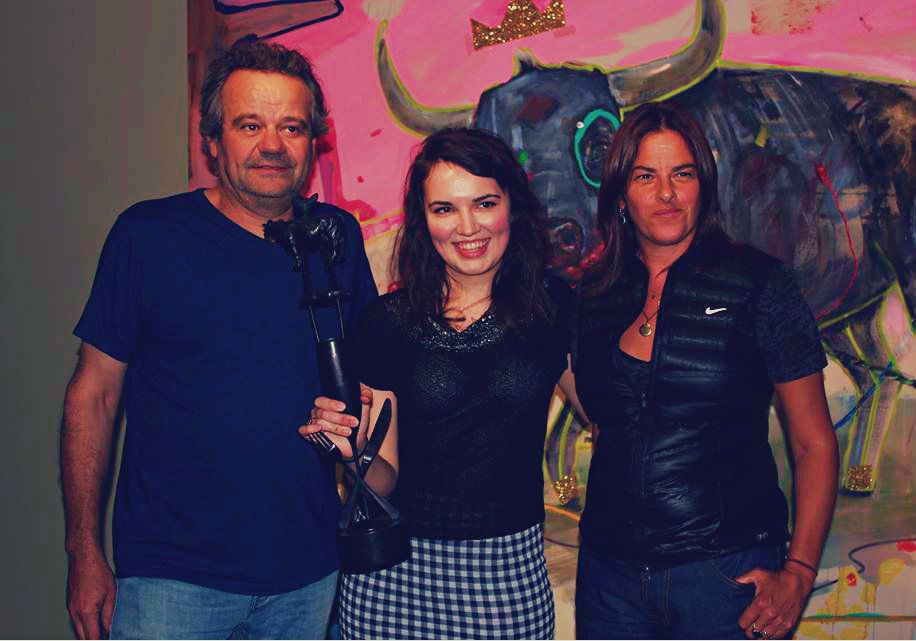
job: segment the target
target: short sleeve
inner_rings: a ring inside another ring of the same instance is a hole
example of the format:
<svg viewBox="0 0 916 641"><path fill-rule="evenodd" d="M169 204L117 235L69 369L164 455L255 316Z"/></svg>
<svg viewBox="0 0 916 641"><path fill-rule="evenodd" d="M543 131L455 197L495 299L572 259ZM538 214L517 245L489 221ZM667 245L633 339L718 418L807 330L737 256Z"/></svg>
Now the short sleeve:
<svg viewBox="0 0 916 641"><path fill-rule="evenodd" d="M764 355L767 370L772 383L790 382L822 370L827 364L815 318L797 286L793 272L783 264L772 271L761 293L758 303L756 325L758 344Z"/></svg>
<svg viewBox="0 0 916 641"><path fill-rule="evenodd" d="M353 335L353 357L361 383L376 389L396 392L401 376L404 354L398 355L397 345L400 344L396 335L396 323L386 303L390 303L390 296L376 299L366 307L357 322Z"/></svg>
<svg viewBox="0 0 916 641"><path fill-rule="evenodd" d="M126 213L121 215L115 223L103 247L89 298L82 315L74 330L76 336L119 361L128 363L137 343L141 323L142 293L141 263L136 241L131 231L131 220Z"/></svg>

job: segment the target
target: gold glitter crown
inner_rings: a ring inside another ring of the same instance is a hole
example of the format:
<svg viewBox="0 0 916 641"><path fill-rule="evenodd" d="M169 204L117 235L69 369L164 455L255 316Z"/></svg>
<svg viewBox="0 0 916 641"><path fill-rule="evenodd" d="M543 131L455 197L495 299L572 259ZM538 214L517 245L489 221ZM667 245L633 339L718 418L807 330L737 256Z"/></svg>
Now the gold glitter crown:
<svg viewBox="0 0 916 641"><path fill-rule="evenodd" d="M478 21L471 19L474 49L505 43L510 41L545 32L565 26L566 22L564 10L563 0L553 0L541 13L531 0L510 0L506 10L505 16L501 23L495 27L489 27Z"/></svg>

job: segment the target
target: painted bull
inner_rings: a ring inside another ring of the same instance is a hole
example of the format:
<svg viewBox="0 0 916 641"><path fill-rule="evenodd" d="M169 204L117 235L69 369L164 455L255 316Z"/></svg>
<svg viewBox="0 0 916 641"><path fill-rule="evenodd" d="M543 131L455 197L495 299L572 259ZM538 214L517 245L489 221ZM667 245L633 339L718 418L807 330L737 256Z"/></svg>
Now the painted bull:
<svg viewBox="0 0 916 641"><path fill-rule="evenodd" d="M795 268L804 294L819 319L827 347L846 356L840 360L859 389L860 403L844 460L844 486L848 491L871 492L877 477L881 444L900 385L885 375L894 362L875 322L887 292L898 285L911 318L916 317L916 199L916 91L909 87L828 74L772 69L721 68L717 62L724 38L723 11L717 0L698 0L697 30L689 45L671 57L610 73L580 63L547 67L526 56L519 59L517 73L505 83L485 90L475 108L431 108L417 104L399 79L387 47L385 24L380 29L375 53L380 81L391 112L404 126L422 135L450 125L476 125L497 133L512 145L530 176L532 185L549 209L556 257L554 267L574 281L598 248L593 223L601 166L607 146L627 109L651 100L670 99L689 107L703 125L719 162L722 224L731 235L779 257ZM568 470L551 470L554 479Z"/></svg>

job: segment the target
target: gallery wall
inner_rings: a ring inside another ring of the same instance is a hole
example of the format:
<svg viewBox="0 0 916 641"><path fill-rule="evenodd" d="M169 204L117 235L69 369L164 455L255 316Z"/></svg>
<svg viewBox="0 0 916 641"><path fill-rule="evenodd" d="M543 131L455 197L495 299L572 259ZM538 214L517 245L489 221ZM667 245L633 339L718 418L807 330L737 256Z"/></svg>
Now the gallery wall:
<svg viewBox="0 0 916 641"><path fill-rule="evenodd" d="M2 205L4 232L0 241L0 301L4 326L0 336L0 431L0 484L2 497L0 634L3 638L72 638L65 603L66 573L58 466L57 442L64 388L76 361L77 340L70 334L88 294L102 242L117 214L135 200L180 191L187 187L186 1L182 0L129 1L117 0L83 0L71 3L54 0L11 0L0 3L3 88Z"/></svg>

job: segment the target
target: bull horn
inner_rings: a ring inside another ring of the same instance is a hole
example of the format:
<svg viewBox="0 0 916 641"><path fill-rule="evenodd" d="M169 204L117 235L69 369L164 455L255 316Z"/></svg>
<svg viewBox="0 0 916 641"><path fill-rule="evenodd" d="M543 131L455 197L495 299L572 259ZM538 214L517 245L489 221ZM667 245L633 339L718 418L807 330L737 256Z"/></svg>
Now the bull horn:
<svg viewBox="0 0 916 641"><path fill-rule="evenodd" d="M448 108L433 108L424 106L416 102L403 85L390 59L385 38L387 20L380 24L376 41L376 59L379 78L386 101L394 117L405 127L418 134L425 136L443 128L469 126L473 119L474 105Z"/></svg>
<svg viewBox="0 0 916 641"><path fill-rule="evenodd" d="M724 41L724 10L720 0L697 0L697 16L693 38L682 50L670 56L623 70L608 73L608 82L611 91L620 107L636 105L666 97L695 84L712 70L721 52Z"/></svg>

